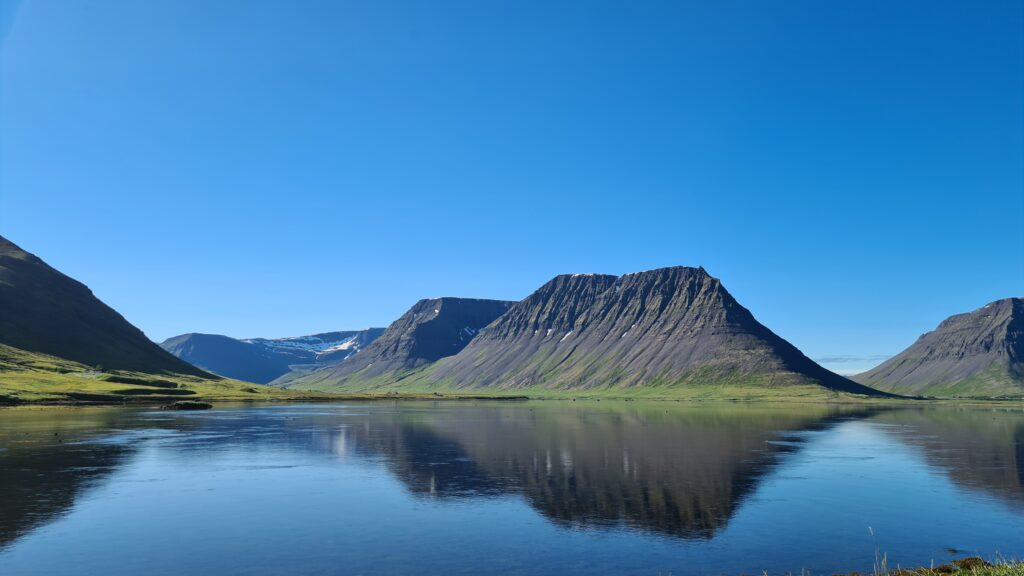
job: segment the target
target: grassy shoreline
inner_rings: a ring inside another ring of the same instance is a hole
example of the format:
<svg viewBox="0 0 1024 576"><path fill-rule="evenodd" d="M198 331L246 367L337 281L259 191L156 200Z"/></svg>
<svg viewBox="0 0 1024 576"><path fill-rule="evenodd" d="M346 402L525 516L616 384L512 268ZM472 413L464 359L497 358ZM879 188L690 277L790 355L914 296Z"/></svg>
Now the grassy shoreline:
<svg viewBox="0 0 1024 576"><path fill-rule="evenodd" d="M889 568L884 559L876 560L873 571L866 576L946 576L952 574L967 576L1024 576L1024 562L1012 561L999 561L991 563L979 557L967 557L936 566L911 568ZM856 572L852 572L845 576L862 576Z"/></svg>
<svg viewBox="0 0 1024 576"><path fill-rule="evenodd" d="M747 403L752 404L793 403L893 406L936 405L992 407L1024 407L1024 399L1007 399L959 398L951 399L875 397L828 391L812 385L759 386L746 382L731 382L682 386L654 385L636 389L606 388L602 389L552 390L538 386L516 389L457 389L416 385L413 381L402 390L392 385L340 391L285 389L224 378L213 379L181 374L153 374L116 370L106 370L42 354L28 352L0 345L0 406L37 405L74 406L165 405L184 400L211 402L327 402L393 400L539 400L601 402Z"/></svg>
<svg viewBox="0 0 1024 576"><path fill-rule="evenodd" d="M615 404L624 403L687 404L691 405L742 404L770 406L800 404L810 405L871 406L881 408L908 408L932 406L954 408L983 408L1024 410L1024 401L986 400L955 401L951 400L879 400L852 398L846 399L811 399L687 398L649 398L577 396L551 396L424 393L380 393L295 394L251 397L204 395L190 396L186 399L220 404L284 404L399 401L421 402L426 401L462 402L467 401L525 401L599 403ZM130 398L86 397L52 397L11 401L0 388L0 409L38 407L130 407L163 406L181 401L182 397L158 396Z"/></svg>
<svg viewBox="0 0 1024 576"><path fill-rule="evenodd" d="M196 395L187 397L187 401L198 401L229 404L284 404L398 400L407 401L525 401L531 399L526 396L506 396L439 394L347 394L296 394L250 397L246 398L235 395L218 396L214 395ZM183 401L182 397L157 395L142 397L110 397L100 394L75 393L75 397L64 397L58 396L30 399L14 399L0 395L0 409L36 407L130 407L163 406Z"/></svg>

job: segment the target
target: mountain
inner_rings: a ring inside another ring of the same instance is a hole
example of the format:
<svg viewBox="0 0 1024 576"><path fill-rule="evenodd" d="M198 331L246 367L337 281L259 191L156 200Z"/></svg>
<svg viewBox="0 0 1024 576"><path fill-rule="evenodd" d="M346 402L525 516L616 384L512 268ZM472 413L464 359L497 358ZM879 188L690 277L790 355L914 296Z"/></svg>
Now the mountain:
<svg viewBox="0 0 1024 576"><path fill-rule="evenodd" d="M952 316L940 323L936 329L923 335L907 349L873 369L853 377L856 381L882 390L908 395L974 397L1024 397L1024 298L1006 298L988 304L974 311Z"/></svg>
<svg viewBox="0 0 1024 576"><path fill-rule="evenodd" d="M411 371L457 353L465 347L482 328L507 311L514 303L505 301L445 297L421 300L387 328L381 336L359 353L335 366L319 369L307 374L288 374L271 384L289 387L321 387L332 388L338 383L353 380L398 379Z"/></svg>
<svg viewBox="0 0 1024 576"><path fill-rule="evenodd" d="M674 267L624 275L563 275L556 277L487 326L458 353L400 378L370 378L347 361L337 368L348 369L341 378L337 371L317 372L317 381L298 381L295 386L313 385L318 389L479 389L552 391L607 391L728 396L770 395L782 389L801 395L840 392L879 394L873 390L824 369L760 323L702 268Z"/></svg>
<svg viewBox="0 0 1024 576"><path fill-rule="evenodd" d="M328 332L306 336L271 339L260 338L248 339L241 341L265 347L278 353L295 355L309 359L311 364L318 363L333 363L341 361L369 345L385 332L385 328L374 327L361 330Z"/></svg>
<svg viewBox="0 0 1024 576"><path fill-rule="evenodd" d="M0 343L17 350L51 356L106 370L125 370L152 374L171 373L198 376L208 378L212 376L170 354L148 339L144 334L115 311L95 297L85 285L57 271L35 256L23 250L5 238L0 237Z"/></svg>
<svg viewBox="0 0 1024 576"><path fill-rule="evenodd" d="M761 324L702 268L672 267L614 277L601 275L556 277L489 327L460 354L437 366L431 378L457 388L491 387L593 390L605 388L633 388L641 386L747 385L768 386L815 384L831 390L869 394L870 390L822 368Z"/></svg>
<svg viewBox="0 0 1024 576"><path fill-rule="evenodd" d="M35 256L23 250L5 238L0 237L0 405L27 403L123 403L127 402L166 403L182 400L262 400L295 398L296 394L265 386L260 386L223 378L206 372L176 357L148 339L141 331L93 295L89 288L52 268Z"/></svg>
<svg viewBox="0 0 1024 576"><path fill-rule="evenodd" d="M307 371L318 367L340 362L371 343L384 332L384 328L370 328L364 330L331 332L306 336L274 339L258 338L240 340L220 335L191 333L173 337L160 344L163 349L192 364L220 375L256 383L267 383L286 374L294 368Z"/></svg>

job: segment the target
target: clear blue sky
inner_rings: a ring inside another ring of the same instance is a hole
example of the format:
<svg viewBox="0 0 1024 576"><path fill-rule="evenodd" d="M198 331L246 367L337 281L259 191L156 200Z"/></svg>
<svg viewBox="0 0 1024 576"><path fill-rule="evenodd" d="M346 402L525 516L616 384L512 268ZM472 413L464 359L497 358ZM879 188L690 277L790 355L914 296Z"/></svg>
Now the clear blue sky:
<svg viewBox="0 0 1024 576"><path fill-rule="evenodd" d="M520 299L558 272L631 272L669 265L703 265L763 322L814 358L895 354L947 315L1024 292L1024 5L1019 0L982 2L818 0L668 2L470 1L269 2L188 0L4 1L0 7L0 233L77 279L156 340L191 331L270 337L388 324L420 297L443 295ZM853 360L832 368L868 367L874 360Z"/></svg>

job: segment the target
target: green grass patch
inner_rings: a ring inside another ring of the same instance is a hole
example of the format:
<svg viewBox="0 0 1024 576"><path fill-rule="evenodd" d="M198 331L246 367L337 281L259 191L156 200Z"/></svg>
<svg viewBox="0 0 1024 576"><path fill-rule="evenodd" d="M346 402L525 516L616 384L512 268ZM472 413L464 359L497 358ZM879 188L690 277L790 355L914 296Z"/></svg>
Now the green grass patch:
<svg viewBox="0 0 1024 576"><path fill-rule="evenodd" d="M1024 563L1002 561L991 563L979 557L971 557L955 560L949 563L936 566L912 568L892 568L887 565L884 557L876 562L871 576L946 576L950 575L967 576L1024 576ZM860 573L852 572L848 576L860 576Z"/></svg>
<svg viewBox="0 0 1024 576"><path fill-rule="evenodd" d="M796 375L750 375L709 371L697 372L683 379L654 378L643 386L563 387L563 382L549 382L542 379L536 383L528 386L508 386L500 384L493 386L453 386L450 381L436 377L437 364L410 371L396 372L367 378L358 372L341 380L307 378L296 381L292 389L318 392L427 395L431 394L480 396L498 398L513 396L524 396L534 399L557 399L658 400L700 402L705 401L780 402L878 402L884 399L833 391L803 381Z"/></svg>
<svg viewBox="0 0 1024 576"><path fill-rule="evenodd" d="M124 371L101 372L91 367L55 357L25 351L0 344L0 406L28 404L118 404L132 403L165 404L179 401L186 396L190 401L247 402L274 402L380 400L408 399L412 400L479 399L491 396L467 391L448 393L434 390L405 392L388 390L335 393L284 389L224 378L206 379L195 376L169 373L153 374Z"/></svg>

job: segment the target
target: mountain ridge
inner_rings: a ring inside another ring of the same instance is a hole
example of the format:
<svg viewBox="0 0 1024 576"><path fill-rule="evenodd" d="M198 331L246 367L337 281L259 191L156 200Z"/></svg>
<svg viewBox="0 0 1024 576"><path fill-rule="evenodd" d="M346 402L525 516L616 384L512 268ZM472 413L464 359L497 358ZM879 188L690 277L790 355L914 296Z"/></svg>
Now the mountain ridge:
<svg viewBox="0 0 1024 576"><path fill-rule="evenodd" d="M853 377L858 382L895 393L935 396L1024 397L1024 298L1012 297L994 301L972 311L951 316L942 321L935 329L922 335L905 350L874 368Z"/></svg>
<svg viewBox="0 0 1024 576"><path fill-rule="evenodd" d="M340 362L371 343L383 332L383 327L360 330L327 332L298 337L237 339L218 334L187 333L167 339L159 345L178 357L204 369L223 376L264 384L286 375L292 370L308 371L318 367Z"/></svg>
<svg viewBox="0 0 1024 576"><path fill-rule="evenodd" d="M286 375L272 382L272 385L292 387L299 382L317 382L325 379L346 380L358 374L360 378L373 378L406 373L458 352L475 337L478 331L506 311L514 303L505 301L471 298L441 297L420 300L384 331L377 339L358 354L334 366L317 370L307 374Z"/></svg>

